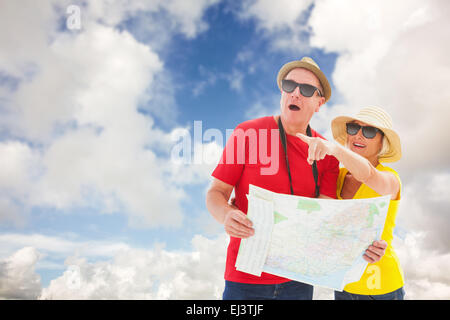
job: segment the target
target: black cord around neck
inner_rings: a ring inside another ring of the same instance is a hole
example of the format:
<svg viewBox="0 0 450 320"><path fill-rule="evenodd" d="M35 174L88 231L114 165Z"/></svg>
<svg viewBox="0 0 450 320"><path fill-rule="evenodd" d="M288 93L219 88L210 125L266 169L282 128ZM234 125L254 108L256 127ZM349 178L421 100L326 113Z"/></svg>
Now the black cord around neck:
<svg viewBox="0 0 450 320"><path fill-rule="evenodd" d="M292 195L294 194L290 169L287 151L287 142L286 133L282 124L281 117L281 115L278 119L278 125L280 133L280 137L284 151L286 161L286 165L288 173L290 186L290 191ZM315 195L316 199L318 197L320 193L320 189L318 183L318 174L317 163L315 160L312 165L312 170L313 176L315 183ZM312 137L312 134L310 126L308 125L306 132L309 137Z"/></svg>

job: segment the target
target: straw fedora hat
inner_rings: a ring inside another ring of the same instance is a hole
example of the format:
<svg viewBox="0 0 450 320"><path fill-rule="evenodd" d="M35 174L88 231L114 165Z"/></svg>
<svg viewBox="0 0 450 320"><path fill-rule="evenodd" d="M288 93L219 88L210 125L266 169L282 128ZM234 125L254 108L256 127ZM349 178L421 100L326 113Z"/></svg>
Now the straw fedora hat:
<svg viewBox="0 0 450 320"><path fill-rule="evenodd" d="M377 128L383 131L384 135L387 139L388 147L386 152L380 155L379 160L381 162L393 162L398 161L401 157L401 145L399 136L393 129L391 116L384 110L378 107L367 107L360 110L354 117L346 116L339 116L332 120L331 126L334 139L340 144L345 146L347 141L346 123L356 120L360 121Z"/></svg>
<svg viewBox="0 0 450 320"><path fill-rule="evenodd" d="M304 68L312 72L316 75L320 82L324 92L322 93L325 98L325 103L329 100L331 96L331 88L328 81L326 77L317 64L312 58L308 57L304 57L300 60L297 60L289 62L283 65L279 71L277 77L277 83L280 90L281 90L281 82L290 71L295 68Z"/></svg>

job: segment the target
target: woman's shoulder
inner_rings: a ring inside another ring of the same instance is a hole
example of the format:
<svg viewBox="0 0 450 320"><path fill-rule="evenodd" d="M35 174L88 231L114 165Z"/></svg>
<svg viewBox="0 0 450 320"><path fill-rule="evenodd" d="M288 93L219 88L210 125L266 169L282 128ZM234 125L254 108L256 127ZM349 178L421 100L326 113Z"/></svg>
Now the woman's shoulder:
<svg viewBox="0 0 450 320"><path fill-rule="evenodd" d="M399 175L396 170L392 169L391 167L385 166L380 163L377 167L378 170L392 173L396 178L398 181L399 185L399 189L398 194L396 199L399 200L400 200L402 187L402 183Z"/></svg>
<svg viewBox="0 0 450 320"><path fill-rule="evenodd" d="M400 181L400 177L396 170L395 170L392 168L384 165L380 163L376 168L377 169L381 171L385 171L390 172L396 176L399 181Z"/></svg>

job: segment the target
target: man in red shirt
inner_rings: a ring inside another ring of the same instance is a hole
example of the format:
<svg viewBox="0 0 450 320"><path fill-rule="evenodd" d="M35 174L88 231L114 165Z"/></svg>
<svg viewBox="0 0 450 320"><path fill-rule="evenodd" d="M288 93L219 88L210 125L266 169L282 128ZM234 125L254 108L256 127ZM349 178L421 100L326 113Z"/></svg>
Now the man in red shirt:
<svg viewBox="0 0 450 320"><path fill-rule="evenodd" d="M255 232L250 221L246 216L248 205L246 195L249 191L249 183L279 193L290 193L301 196L327 198L336 198L336 183L339 171L338 161L333 156L326 156L323 160L317 161L317 184L311 166L307 161L308 153L308 145L294 135L301 133L324 139L321 135L309 128L310 119L331 96L331 90L327 79L315 62L311 58L305 57L300 60L287 63L279 71L277 81L281 94L280 106L281 112L279 116L270 116L246 121L238 125L225 146L221 160L212 174L214 178L206 197L207 208L216 220L224 225L226 232L230 235L225 274L225 288L222 299L312 299L313 286L263 272L259 277L235 270L235 263L241 239L252 236ZM235 203L230 205L229 199L234 187L235 193ZM286 152L280 142L285 137ZM318 185L320 195L316 189Z"/></svg>

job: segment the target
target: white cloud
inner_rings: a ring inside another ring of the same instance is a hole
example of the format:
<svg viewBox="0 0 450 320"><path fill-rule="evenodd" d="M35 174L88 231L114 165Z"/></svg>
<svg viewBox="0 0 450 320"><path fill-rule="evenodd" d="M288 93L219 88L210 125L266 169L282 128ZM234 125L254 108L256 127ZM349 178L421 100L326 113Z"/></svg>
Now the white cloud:
<svg viewBox="0 0 450 320"><path fill-rule="evenodd" d="M21 207L14 202L14 200L7 196L3 195L0 198L0 221L4 226L11 225L18 227L23 227L26 223L26 213L24 213Z"/></svg>
<svg viewBox="0 0 450 320"><path fill-rule="evenodd" d="M449 252L450 237L447 231L450 217L448 209L449 201L448 190L450 173L428 172L424 174L419 173L409 180L409 182L403 185L403 195L397 218L403 226L411 231L423 232L426 237L423 242L423 246L424 250L435 250L439 252Z"/></svg>
<svg viewBox="0 0 450 320"><path fill-rule="evenodd" d="M2 243L2 248L0 251L0 258L20 249L24 247L32 247L41 253L41 258L46 259L48 257L61 259L73 255L80 255L88 258L101 257L113 257L119 252L130 248L128 245L122 242L102 240L90 241L84 241L77 239L68 240L67 236L52 236L35 233L28 234L12 233L4 233L0 235L0 240Z"/></svg>
<svg viewBox="0 0 450 320"><path fill-rule="evenodd" d="M6 141L0 143L0 222L4 224L9 223L15 226L22 226L26 225L28 210L21 205L30 195L30 186L34 180L39 174L39 153L35 151L26 144L18 141Z"/></svg>
<svg viewBox="0 0 450 320"><path fill-rule="evenodd" d="M9 299L35 299L39 296L41 287L40 278L35 272L35 265L40 256L37 250L32 247L24 247L5 259L0 261L0 298Z"/></svg>
<svg viewBox="0 0 450 320"><path fill-rule="evenodd" d="M230 88L238 92L241 92L242 90L243 83L244 77L244 73L235 69L233 69L231 73L232 74L227 75L226 78L229 82L230 86Z"/></svg>
<svg viewBox="0 0 450 320"><path fill-rule="evenodd" d="M171 75L167 74L161 57L157 52L173 34L180 33L191 39L209 26L202 20L204 12L218 1L198 1L193 4L177 1L98 1L81 4L82 26L80 31L57 30L58 23L65 18L65 8L70 1L61 1L37 6L30 2L26 11L16 2L2 7L0 41L7 45L0 55L0 69L7 76L17 80L17 87L1 91L3 101L1 126L8 138L0 143L0 188L3 192L0 201L0 220L25 225L27 210L33 207L50 207L62 210L83 206L92 207L103 213L120 212L127 214L132 227L181 226L183 218L179 202L184 196L184 185L210 180L203 164L184 167L191 172L191 178L181 181L171 172L173 165L170 161L170 132L165 132L156 126L152 116L174 125L173 119L176 109L173 90L161 90L161 86ZM148 250L131 248L122 242L69 240L62 236L5 233L0 236L2 244L0 270L0 297L5 298L35 298L42 293L42 298L164 298L195 297L218 298L222 290L226 236L211 241L199 235L192 240L193 251L175 252L161 249ZM41 292L40 278L35 269L58 268L57 260L66 259L67 271ZM165 31L146 44L141 43L127 31L118 31L115 27L134 15L138 15L138 36ZM217 145L213 142L204 145L202 156L207 160L217 155ZM71 282L77 270L82 270L82 291L70 291L77 283ZM168 106L175 108L174 112L160 111ZM16 29L14 38L9 37L11 28ZM144 103L146 114L138 111Z"/></svg>
<svg viewBox="0 0 450 320"><path fill-rule="evenodd" d="M2 2L2 9L0 13L0 43L2 43L2 49L0 52L0 69L10 75L17 77L26 77L33 69L33 63L42 58L42 54L46 49L47 44L54 34L57 22L56 12L53 9L52 4L49 0L44 3L38 3L32 0L26 0L21 2L11 1L6 1Z"/></svg>
<svg viewBox="0 0 450 320"><path fill-rule="evenodd" d="M0 298L9 299L88 299L217 299L221 297L224 284L223 275L225 264L225 255L228 237L223 233L211 240L198 234L191 239L192 251L173 251L165 250L163 245L158 245L151 249L142 249L132 248L122 243L108 243L99 241L77 242L40 234L29 235L13 234L1 235L1 242L10 249L26 245L20 249L15 249L13 254L0 260ZM47 255L54 254L66 257L64 263L66 268L62 275L51 281L48 287L42 288L40 277L34 270L39 267L44 268L49 265L54 269L54 263L45 261ZM90 262L93 258L97 262Z"/></svg>
<svg viewBox="0 0 450 320"><path fill-rule="evenodd" d="M300 17L313 2L312 0L294 1L285 0L279 1L275 4L273 1L267 0L258 0L256 1L244 1L242 7L241 17L246 18L252 18L256 19L259 28L272 32L288 28L292 29L296 27L302 28L299 22Z"/></svg>
<svg viewBox="0 0 450 320"><path fill-rule="evenodd" d="M193 38L197 33L205 31L208 27L208 26L202 19L205 10L219 2L219 0L205 0L195 1L173 0L168 1L162 1L162 7L168 11L177 25L179 25L183 33L189 38Z"/></svg>
<svg viewBox="0 0 450 320"><path fill-rule="evenodd" d="M0 187L4 192L8 191L14 193L18 193L23 185L26 185L31 178L35 177L38 174L32 164L39 159L39 155L26 144L16 141L7 141L0 143L0 154L2 155L0 158Z"/></svg>
<svg viewBox="0 0 450 320"><path fill-rule="evenodd" d="M271 48L289 52L296 54L308 52L310 48L308 44L308 34L310 31L305 22L307 18L308 10L314 0L291 1L285 0L275 2L268 0L257 0L255 1L249 0L243 2L237 13L240 18L245 20L252 19L256 20L256 28L263 32L261 33L270 39Z"/></svg>
<svg viewBox="0 0 450 320"><path fill-rule="evenodd" d="M448 274L448 270L450 265L450 254L439 252L429 247L427 243L426 236L423 232L410 232L403 243L398 242L395 247L401 263L402 268L404 272L405 282L405 299L450 299L450 279Z"/></svg>
<svg viewBox="0 0 450 320"><path fill-rule="evenodd" d="M23 41L27 51L35 54L12 59L16 55L17 47L8 47L0 59L0 69L19 78L17 90L7 93L1 125L12 137L18 137L31 143L28 144L12 140L2 144L1 151L9 165L0 168L0 176L8 177L4 184L17 191L2 198L1 220L12 221L14 208L12 196L24 207L44 206L62 209L89 206L106 213L122 211L129 215L130 224L136 227L182 226L182 214L179 202L185 195L183 190L168 180L173 175L170 171L168 142L170 134L159 129L150 115L154 115L168 123L167 112L161 112L161 107L170 105L176 109L172 91L158 92L165 71L163 62L152 46L139 43L128 31L117 31L114 27L134 15L145 13L167 16L166 23L173 23L166 33L181 33L190 38L207 27L202 18L206 9L217 1L199 1L187 7L185 1L136 1L131 4L127 1L104 1L81 4L82 26L81 31L61 32L56 30L57 20L65 18L67 1L54 2L59 11L54 11L51 6L35 7L24 11L16 5L9 4L2 14L10 15L4 21L11 25L30 16L31 26L38 30L29 31L22 23L14 39L27 39L30 31L34 38L30 43ZM138 105L146 103L147 116L139 112ZM8 44L9 33L0 33L0 39ZM20 67L22 63L32 66L33 73ZM151 32L151 25L160 23L151 19L146 23ZM13 162L15 153L19 153L20 162ZM198 178L208 181L203 173ZM24 223L16 219L15 224Z"/></svg>
<svg viewBox="0 0 450 320"><path fill-rule="evenodd" d="M82 13L86 16L87 22L93 21L100 22L109 26L115 26L128 19L143 14L147 21L146 31L153 31L158 28L156 24L163 24L166 35L172 33L180 33L188 38L192 38L204 31L209 27L203 19L204 14L207 9L217 4L219 0L201 0L195 1L173 0L139 0L131 2L127 0L99 0L82 7ZM157 18L162 15L164 19Z"/></svg>
<svg viewBox="0 0 450 320"><path fill-rule="evenodd" d="M151 250L137 249L124 250L117 254L112 261L89 262L83 258L70 258L66 260L67 269L62 276L51 281L50 285L42 290L41 299L219 299L224 287L223 275L225 263L225 252L228 237L224 234L212 240L199 235L195 236L192 240L193 251L167 251L160 247Z"/></svg>
<svg viewBox="0 0 450 320"><path fill-rule="evenodd" d="M203 66L201 64L198 69L199 76L202 80L196 82L193 87L192 92L194 96L198 96L205 92L208 87L216 85L219 82L223 81L227 81L230 89L239 93L242 92L243 86L243 82L245 77L245 73L235 68L234 68L229 72L221 72L214 70L209 70Z"/></svg>
<svg viewBox="0 0 450 320"><path fill-rule="evenodd" d="M14 122L5 125L13 130L21 129L20 134L34 141L45 141L66 126L83 125L93 125L101 128L110 125L125 125L134 121L133 117L127 122L121 119L136 114L136 105L144 90L151 85L154 75L162 70L162 63L157 55L148 47L139 43L126 31L121 32L99 25L92 25L90 29L76 36L67 34L60 35L47 50L45 59L40 60L37 73L31 81L22 83L15 95L10 109ZM120 129L125 130L130 128L122 127ZM121 44L118 48L117 43Z"/></svg>
<svg viewBox="0 0 450 320"><path fill-rule="evenodd" d="M33 188L32 204L53 206L60 208L89 205L86 192L98 195L104 212L117 211L120 207L130 214L131 223L144 226L167 225L180 225L182 215L177 203L183 192L166 184L158 165L159 160L147 145L153 142L152 133L153 121L136 110L141 95L152 82L153 75L162 70L162 64L157 55L146 46L138 43L126 32L118 32L112 29L97 25L76 37L64 36L54 42L48 53L48 60L42 63L42 71L32 81L21 86L14 96L13 119L8 125L31 141L43 142L46 146L39 161L34 162L34 166L44 168L41 178L27 189ZM163 203L168 214L161 215ZM62 132L54 131L59 127ZM115 45L121 43L120 48Z"/></svg>
<svg viewBox="0 0 450 320"><path fill-rule="evenodd" d="M219 78L217 72L214 72L209 70L205 67L201 64L198 68L199 78L203 79L194 84L192 91L194 95L194 96L198 96L205 91L206 88L215 84Z"/></svg>

